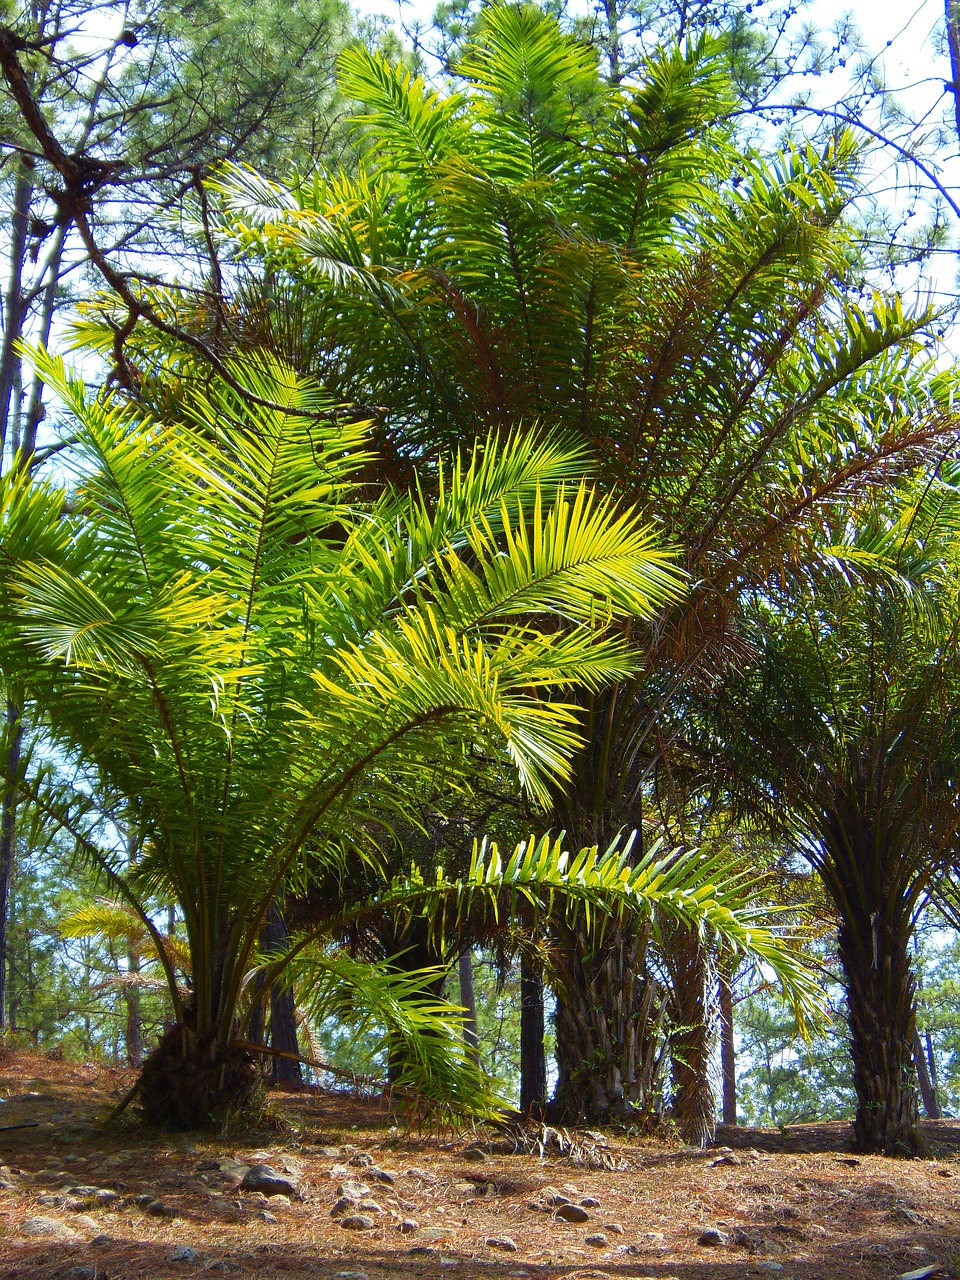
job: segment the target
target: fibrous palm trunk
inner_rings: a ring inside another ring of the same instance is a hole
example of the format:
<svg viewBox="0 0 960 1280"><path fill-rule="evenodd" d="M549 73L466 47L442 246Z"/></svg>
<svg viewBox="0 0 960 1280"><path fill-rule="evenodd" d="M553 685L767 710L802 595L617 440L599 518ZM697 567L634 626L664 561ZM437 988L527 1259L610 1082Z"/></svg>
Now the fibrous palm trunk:
<svg viewBox="0 0 960 1280"><path fill-rule="evenodd" d="M558 925L557 976L560 987L556 1017L558 1080L551 1110L563 1122L599 1122L653 1111L664 1003L659 983L647 973L645 961L649 935L645 928L638 931L611 927L598 944L581 925L573 928Z"/></svg>
<svg viewBox="0 0 960 1280"><path fill-rule="evenodd" d="M926 1148L920 1130L917 1092L914 1084L913 1045L915 1026L915 990L908 950L911 927L910 913L894 894L885 900L863 902L853 910L848 896L839 931L839 953L845 979L854 1085L858 1103L855 1121L855 1142L860 1151L896 1155L922 1155Z"/></svg>

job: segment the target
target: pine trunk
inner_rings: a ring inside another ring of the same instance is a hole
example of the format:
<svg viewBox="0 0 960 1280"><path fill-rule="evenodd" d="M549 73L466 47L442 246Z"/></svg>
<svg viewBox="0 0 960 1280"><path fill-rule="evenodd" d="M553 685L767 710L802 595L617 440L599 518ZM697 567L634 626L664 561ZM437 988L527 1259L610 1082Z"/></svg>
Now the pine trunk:
<svg viewBox="0 0 960 1280"><path fill-rule="evenodd" d="M546 1056L544 1047L545 1027L544 993L542 975L522 955L520 969L520 1093L519 1106L522 1114L531 1116L539 1113L546 1104L547 1092Z"/></svg>
<svg viewBox="0 0 960 1280"><path fill-rule="evenodd" d="M280 1052L295 1055L291 1057L272 1056L271 1077L274 1084L285 1085L302 1085L302 1067L297 1058L299 1054L294 990L289 986L275 983L270 992L271 1047ZM275 900L269 908L264 928L267 949L280 951L289 944L289 932L280 906Z"/></svg>
<svg viewBox="0 0 960 1280"><path fill-rule="evenodd" d="M20 770L22 742L22 706L9 698L6 703L6 769L0 801L0 1032L6 1028L8 924L10 893L14 870L17 809L17 778Z"/></svg>
<svg viewBox="0 0 960 1280"><path fill-rule="evenodd" d="M735 1038L731 967L729 962L721 958L718 977L718 1010L720 1029L720 1042L722 1101L722 1124L734 1127L737 1123L737 1098Z"/></svg>
<svg viewBox="0 0 960 1280"><path fill-rule="evenodd" d="M668 1039L670 1050L673 1091L673 1118L684 1142L702 1148L712 1141L715 1130L715 1099L710 1076L715 1027L715 1009L711 997L713 993L713 966L709 950L697 931L683 926L664 928L661 944L671 980L669 1008L672 1025Z"/></svg>

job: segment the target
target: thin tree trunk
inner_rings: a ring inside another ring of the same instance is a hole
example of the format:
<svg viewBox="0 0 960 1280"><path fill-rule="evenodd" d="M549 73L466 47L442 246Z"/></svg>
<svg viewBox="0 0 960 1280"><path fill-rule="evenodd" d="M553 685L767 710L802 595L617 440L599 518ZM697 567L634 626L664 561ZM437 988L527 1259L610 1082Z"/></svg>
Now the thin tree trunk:
<svg viewBox="0 0 960 1280"><path fill-rule="evenodd" d="M925 1116L929 1119L942 1119L942 1113L934 1084L931 1078L924 1050L918 1030L915 1027L913 1039L913 1054L919 1088Z"/></svg>
<svg viewBox="0 0 960 1280"><path fill-rule="evenodd" d="M126 984L123 989L126 1006L125 1038L126 1060L128 1067L140 1067L142 1059L142 1030L140 1000L140 990L135 981L140 972L140 954L131 946L127 955L127 974L133 981ZM132 869L136 861L139 843L136 830L132 819L127 820L127 852L128 868Z"/></svg>
<svg viewBox="0 0 960 1280"><path fill-rule="evenodd" d="M286 1053L299 1054L296 1020L295 997L292 987L274 983L270 993L271 1025L271 1047ZM289 934L280 905L275 900L269 908L265 925L266 944L268 949L279 950L289 943ZM302 1084L302 1065L294 1059L274 1056L272 1060L272 1079L275 1084L297 1085Z"/></svg>
<svg viewBox="0 0 960 1280"><path fill-rule="evenodd" d="M460 992L460 1003L466 1012L463 1024L463 1035L469 1058L476 1064L479 1064L479 1046L477 1028L476 1003L473 976L472 949L468 947L462 950L458 958L458 968Z"/></svg>
<svg viewBox="0 0 960 1280"><path fill-rule="evenodd" d="M0 341L0 470L2 470L9 429L12 397L19 365L16 343L21 336L24 316L23 275L31 202L34 186L34 175L31 165L20 163L17 174L10 231L10 272L4 301L3 332Z"/></svg>
<svg viewBox="0 0 960 1280"><path fill-rule="evenodd" d="M541 1111L547 1101L547 1075L544 1043L545 1033L544 993L542 976L525 956L521 956L520 967L520 1088L519 1109L525 1115L535 1115Z"/></svg>
<svg viewBox="0 0 960 1280"><path fill-rule="evenodd" d="M945 0L945 19L951 68L951 81L948 87L953 94L955 123L958 137L960 139L960 3L956 0Z"/></svg>
<svg viewBox="0 0 960 1280"><path fill-rule="evenodd" d="M729 957L723 956L720 961L718 973L718 1005L721 1069L722 1124L734 1127L737 1123L737 1099L734 1015L732 992L732 965Z"/></svg>
<svg viewBox="0 0 960 1280"><path fill-rule="evenodd" d="M708 946L696 930L682 925L664 928L661 946L671 979L669 1006L673 1026L669 1033L673 1091L673 1117L682 1138L688 1144L703 1148L713 1139L715 1128L715 1099L710 1077L715 1025L711 992L713 984L713 968Z"/></svg>
<svg viewBox="0 0 960 1280"><path fill-rule="evenodd" d="M6 1012L7 998L6 985L9 900L14 869L18 779L20 769L23 731L22 722L22 706L8 697L6 704L6 731L7 745L6 766L0 815L0 1031L6 1027Z"/></svg>

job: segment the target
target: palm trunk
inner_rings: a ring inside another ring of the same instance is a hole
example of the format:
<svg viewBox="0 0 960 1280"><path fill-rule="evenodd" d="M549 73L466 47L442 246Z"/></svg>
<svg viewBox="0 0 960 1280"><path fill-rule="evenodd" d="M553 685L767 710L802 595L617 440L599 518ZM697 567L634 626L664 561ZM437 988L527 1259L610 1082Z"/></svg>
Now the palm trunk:
<svg viewBox="0 0 960 1280"><path fill-rule="evenodd" d="M519 1108L523 1115L538 1115L547 1101L547 1076L544 1044L545 1030L543 977L525 956L521 956L520 969L520 1089Z"/></svg>
<svg viewBox="0 0 960 1280"><path fill-rule="evenodd" d="M925 1145L919 1129L918 1099L914 1083L913 1045L915 1030L915 1000L914 983L908 952L910 923L895 898L877 904L877 910L852 910L843 918L839 933L839 953L845 976L854 1085L858 1103L854 1126L857 1150L892 1155L924 1155Z"/></svg>
<svg viewBox="0 0 960 1280"><path fill-rule="evenodd" d="M652 1112L660 1050L660 1040L664 1010L659 984L645 972L648 931L636 932L610 927L600 945L591 940L581 925L571 930L561 924L556 927L561 941L556 972L559 985L556 1019L558 1083L550 1111L565 1123L600 1122Z"/></svg>
<svg viewBox="0 0 960 1280"><path fill-rule="evenodd" d="M460 992L460 1003L465 1011L463 1033L468 1055L475 1064L479 1063L476 1004L473 976L472 953L471 948L467 947L460 952L458 959L458 969Z"/></svg>

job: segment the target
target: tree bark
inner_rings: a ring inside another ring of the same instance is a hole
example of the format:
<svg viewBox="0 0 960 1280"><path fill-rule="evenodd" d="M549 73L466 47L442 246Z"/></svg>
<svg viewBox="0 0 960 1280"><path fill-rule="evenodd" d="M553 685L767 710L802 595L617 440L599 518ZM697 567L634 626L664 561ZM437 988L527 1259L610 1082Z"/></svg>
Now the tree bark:
<svg viewBox="0 0 960 1280"><path fill-rule="evenodd" d="M277 1050L299 1056L294 990L289 986L274 983L270 993L271 1047ZM280 904L276 900L270 905L264 928L266 950L280 950L289 943L289 934ZM283 1085L300 1085L303 1081L301 1063L293 1058L272 1056L271 1077L274 1084Z"/></svg>
<svg viewBox="0 0 960 1280"><path fill-rule="evenodd" d="M660 985L645 971L648 931L635 932L609 926L601 942L591 939L581 925L571 930L561 923L556 927L560 943L556 962L559 987L556 1018L558 1082L550 1110L562 1123L599 1122L651 1113L655 1107L654 1093L659 1063L664 1006Z"/></svg>
<svg viewBox="0 0 960 1280"><path fill-rule="evenodd" d="M520 1087L519 1108L522 1114L532 1116L540 1113L547 1101L547 1081L546 1058L544 1046L545 1024L543 977L525 956L521 956L520 967Z"/></svg>
<svg viewBox="0 0 960 1280"><path fill-rule="evenodd" d="M479 1046L477 1030L476 1004L473 977L472 949L466 946L460 953L458 960L458 968L460 992L460 1003L465 1011L463 1026L463 1035L469 1058L476 1064L479 1064Z"/></svg>
<svg viewBox="0 0 960 1280"><path fill-rule="evenodd" d="M32 165L20 163L15 184L10 233L10 272L4 301L3 332L0 341L0 470L2 470L9 429L12 398L19 362L16 343L22 334L25 307L22 284L31 201L34 187L34 177Z"/></svg>
<svg viewBox="0 0 960 1280"><path fill-rule="evenodd" d="M710 1077L715 1024L712 996L713 967L708 946L696 930L680 925L676 925L663 930L662 948L671 979L669 1006L672 1026L668 1036L673 1084L672 1115L684 1142L702 1148L712 1141L715 1130L715 1097Z"/></svg>
<svg viewBox="0 0 960 1280"><path fill-rule="evenodd" d="M915 1000L914 983L909 957L910 920L893 894L878 902L875 911L847 900L839 932L839 952L846 984L851 1054L854 1066L853 1081L858 1103L854 1127L856 1145L859 1151L905 1156L925 1155L925 1145L920 1131L917 1092L914 1086L913 1044L915 1033Z"/></svg>
<svg viewBox="0 0 960 1280"><path fill-rule="evenodd" d="M913 1041L913 1054L919 1088L925 1116L929 1119L942 1119L942 1114L935 1086L930 1074L927 1060L918 1030L915 1027Z"/></svg>
<svg viewBox="0 0 960 1280"><path fill-rule="evenodd" d="M0 811L0 1031L6 1028L7 984L7 946L9 903L15 856L15 844L17 805L17 780L20 768L23 730L22 725L22 706L17 702L8 698L6 702L6 732L7 744L6 767Z"/></svg>
<svg viewBox="0 0 960 1280"><path fill-rule="evenodd" d="M735 1037L731 964L729 958L722 956L718 968L718 1004L721 1068L722 1124L734 1127L737 1123L737 1098Z"/></svg>

